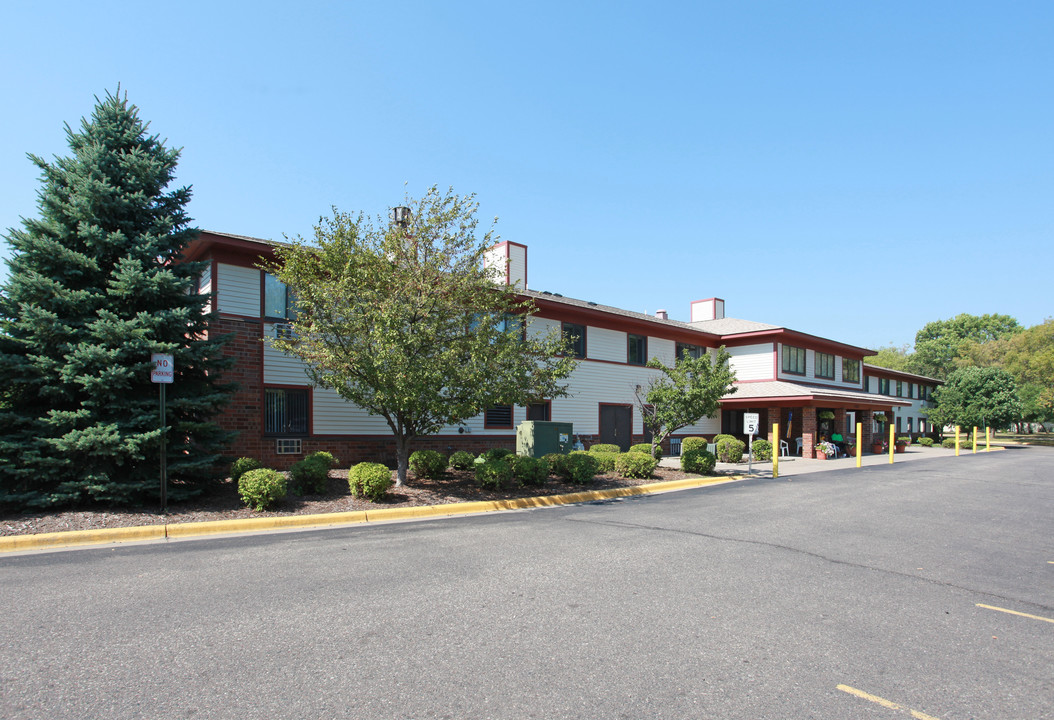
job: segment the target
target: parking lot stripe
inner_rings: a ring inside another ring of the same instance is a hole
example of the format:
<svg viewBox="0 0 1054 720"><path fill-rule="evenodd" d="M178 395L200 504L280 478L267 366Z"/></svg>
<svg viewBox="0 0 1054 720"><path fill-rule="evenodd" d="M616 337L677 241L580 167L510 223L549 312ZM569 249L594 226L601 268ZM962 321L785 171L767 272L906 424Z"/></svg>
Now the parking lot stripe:
<svg viewBox="0 0 1054 720"><path fill-rule="evenodd" d="M1037 620L1054 623L1054 619L1030 614L993 606L982 604L977 604L978 607L1015 615Z"/></svg>
<svg viewBox="0 0 1054 720"><path fill-rule="evenodd" d="M917 720L939 720L939 719L921 712L904 707L891 701L843 684L836 685L839 690L882 706L892 710L905 710L911 714Z"/></svg>

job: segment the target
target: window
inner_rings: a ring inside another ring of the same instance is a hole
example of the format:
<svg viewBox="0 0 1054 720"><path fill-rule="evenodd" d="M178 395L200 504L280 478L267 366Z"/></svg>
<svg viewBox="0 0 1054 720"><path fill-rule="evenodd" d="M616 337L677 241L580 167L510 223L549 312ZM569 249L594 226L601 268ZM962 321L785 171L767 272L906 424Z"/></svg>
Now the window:
<svg viewBox="0 0 1054 720"><path fill-rule="evenodd" d="M295 307L295 297L285 284L269 273L264 273L264 309L263 313L265 317L288 320L294 320L296 316Z"/></svg>
<svg viewBox="0 0 1054 720"><path fill-rule="evenodd" d="M627 334L627 363L637 365L645 365L647 361L647 337L641 335Z"/></svg>
<svg viewBox="0 0 1054 720"><path fill-rule="evenodd" d="M912 433L913 418L909 417L906 420L906 430L908 434Z"/></svg>
<svg viewBox="0 0 1054 720"><path fill-rule="evenodd" d="M551 403L548 401L533 403L528 404L526 411L526 419L530 421L547 421L551 420Z"/></svg>
<svg viewBox="0 0 1054 720"><path fill-rule="evenodd" d="M308 390L268 388L265 391L265 434L299 434L304 435L308 433Z"/></svg>
<svg viewBox="0 0 1054 720"><path fill-rule="evenodd" d="M517 334L525 338L525 326L522 316L507 313L503 315L502 320L497 323L496 327L499 331Z"/></svg>
<svg viewBox="0 0 1054 720"><path fill-rule="evenodd" d="M835 361L834 355L826 353L816 352L816 366L815 373L816 377L829 379L833 380L835 375L834 371Z"/></svg>
<svg viewBox="0 0 1054 720"><path fill-rule="evenodd" d="M587 349L586 342L586 327L583 325L564 322L562 325L562 333L564 338L572 347L572 356L579 359L585 358Z"/></svg>
<svg viewBox="0 0 1054 720"><path fill-rule="evenodd" d="M782 368L783 372L795 374L804 375L806 371L806 354L805 349L786 345L782 345Z"/></svg>
<svg viewBox="0 0 1054 720"><path fill-rule="evenodd" d="M697 359L701 357L706 353L705 349L699 346L685 343L676 343L676 358L679 359L686 357Z"/></svg>
<svg viewBox="0 0 1054 720"><path fill-rule="evenodd" d="M497 405L492 407L485 412L484 422L485 428L511 428L513 425L513 409L511 405Z"/></svg>
<svg viewBox="0 0 1054 720"><path fill-rule="evenodd" d="M859 382L860 378L860 361L851 359L843 358L842 365L842 380L845 382Z"/></svg>
<svg viewBox="0 0 1054 720"><path fill-rule="evenodd" d="M885 395L890 395L890 380L887 378L879 378L879 393Z"/></svg>
<svg viewBox="0 0 1054 720"><path fill-rule="evenodd" d="M896 396L898 397L902 397L903 384L900 380L896 381Z"/></svg>

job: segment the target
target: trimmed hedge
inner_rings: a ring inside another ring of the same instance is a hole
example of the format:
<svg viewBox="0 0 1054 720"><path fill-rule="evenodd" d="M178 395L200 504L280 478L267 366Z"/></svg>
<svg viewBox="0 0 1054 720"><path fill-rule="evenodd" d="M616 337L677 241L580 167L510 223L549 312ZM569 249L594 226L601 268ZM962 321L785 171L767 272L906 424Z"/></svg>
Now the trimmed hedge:
<svg viewBox="0 0 1054 720"><path fill-rule="evenodd" d="M715 455L707 451L704 446L704 449L692 449L681 454L681 467L683 472L708 475L712 473L716 465L717 459Z"/></svg>
<svg viewBox="0 0 1054 720"><path fill-rule="evenodd" d="M650 452L635 452L631 451L617 455L615 462L615 470L618 475L627 478L650 478L659 461L651 456Z"/></svg>
<svg viewBox="0 0 1054 720"><path fill-rule="evenodd" d="M471 470L474 466L475 456L466 451L456 451L449 457L449 467L458 470Z"/></svg>
<svg viewBox="0 0 1054 720"><path fill-rule="evenodd" d="M566 459L570 456L562 453L549 453L542 457L548 464L550 473L561 477L565 477L565 473Z"/></svg>
<svg viewBox="0 0 1054 720"><path fill-rule="evenodd" d="M502 485L512 480L513 470L511 463L505 461L505 456L497 458L486 459L481 463L475 463L475 478L480 487L488 489L500 489Z"/></svg>
<svg viewBox="0 0 1054 720"><path fill-rule="evenodd" d="M642 452L649 455L652 454L650 443L642 443L633 445L629 448L629 452ZM659 461L663 455L661 447L659 444L655 445L654 458Z"/></svg>
<svg viewBox="0 0 1054 720"><path fill-rule="evenodd" d="M290 478L296 492L313 492L317 494L324 494L327 489L329 471L337 464L337 460L330 452L320 451L311 454L304 459L294 464L290 469Z"/></svg>
<svg viewBox="0 0 1054 720"><path fill-rule="evenodd" d="M681 448L682 455L686 452L694 450L705 450L708 443L707 439L702 436L692 436L682 439Z"/></svg>
<svg viewBox="0 0 1054 720"><path fill-rule="evenodd" d="M920 437L917 442L920 445L924 447L932 447L934 444L934 440L929 437Z"/></svg>
<svg viewBox="0 0 1054 720"><path fill-rule="evenodd" d="M443 476L447 466L447 458L440 452L433 450L419 450L412 453L409 458L409 468L416 476L437 479Z"/></svg>
<svg viewBox="0 0 1054 720"><path fill-rule="evenodd" d="M393 483L391 470L386 466L380 463L364 462L351 467L348 474L349 488L353 495L363 497L376 502L387 493Z"/></svg>
<svg viewBox="0 0 1054 720"><path fill-rule="evenodd" d="M264 466L258 460L248 457L240 457L231 464L230 471L230 479L237 483L243 474L248 471L262 468Z"/></svg>
<svg viewBox="0 0 1054 720"><path fill-rule="evenodd" d="M238 480L238 491L243 503L257 511L262 511L274 506L286 497L287 489L286 477L276 470L261 468L245 471Z"/></svg>
<svg viewBox="0 0 1054 720"><path fill-rule="evenodd" d="M514 456L515 460L512 465L513 478L528 486L538 486L543 485L548 478L549 472L549 464L544 458L535 458L527 456Z"/></svg>
<svg viewBox="0 0 1054 720"><path fill-rule="evenodd" d="M477 457L484 460L484 461L498 459L506 457L515 454L514 452L505 448L492 448L485 451Z"/></svg>
<svg viewBox="0 0 1054 720"><path fill-rule="evenodd" d="M591 453L617 453L621 452L621 448L617 445L613 444L593 444L587 451Z"/></svg>
<svg viewBox="0 0 1054 720"><path fill-rule="evenodd" d="M622 454L615 452L594 452L592 449L588 452L597 460L599 472L604 473L614 472L616 467L616 460Z"/></svg>
<svg viewBox="0 0 1054 720"><path fill-rule="evenodd" d="M736 440L735 436L726 434L719 434L714 436L713 442L715 445L724 439L729 439Z"/></svg>
<svg viewBox="0 0 1054 720"><path fill-rule="evenodd" d="M759 438L754 440L752 445L753 451L753 458L757 461L768 461L772 459L773 448L772 443L765 439Z"/></svg>
<svg viewBox="0 0 1054 720"><path fill-rule="evenodd" d="M591 482L599 471L599 463L595 455L587 452L574 451L565 457L567 458L564 462L562 476L569 481L575 484L585 484Z"/></svg>
<svg viewBox="0 0 1054 720"><path fill-rule="evenodd" d="M727 463L736 463L741 462L745 448L745 443L731 436L725 435L720 437L716 447L718 459L722 462Z"/></svg>

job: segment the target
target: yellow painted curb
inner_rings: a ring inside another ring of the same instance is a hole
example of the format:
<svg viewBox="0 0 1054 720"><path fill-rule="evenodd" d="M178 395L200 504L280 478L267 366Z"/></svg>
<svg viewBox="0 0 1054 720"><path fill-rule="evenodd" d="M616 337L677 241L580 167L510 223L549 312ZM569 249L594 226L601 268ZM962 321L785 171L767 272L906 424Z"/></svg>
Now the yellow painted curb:
<svg viewBox="0 0 1054 720"><path fill-rule="evenodd" d="M279 516L145 526L0 537L0 552L6 552L144 540L153 540L293 528L307 528L370 522L378 522L557 506L692 488L738 480L741 476L700 477L620 488L504 500L472 502L307 515Z"/></svg>
<svg viewBox="0 0 1054 720"><path fill-rule="evenodd" d="M165 535L165 525L153 525L132 527L60 532L26 535L5 536L0 538L0 552L85 545L114 543L131 541L164 539Z"/></svg>

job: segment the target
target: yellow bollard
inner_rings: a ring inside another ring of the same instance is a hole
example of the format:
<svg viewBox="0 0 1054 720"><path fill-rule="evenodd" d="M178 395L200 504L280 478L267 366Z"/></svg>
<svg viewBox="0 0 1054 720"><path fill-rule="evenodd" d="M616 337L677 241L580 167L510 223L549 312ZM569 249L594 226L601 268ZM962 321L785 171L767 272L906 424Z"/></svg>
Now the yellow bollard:
<svg viewBox="0 0 1054 720"><path fill-rule="evenodd" d="M889 431L889 464L894 464L894 427L891 421Z"/></svg>
<svg viewBox="0 0 1054 720"><path fill-rule="evenodd" d="M960 426L956 425L955 428L955 455L957 458L960 454Z"/></svg>
<svg viewBox="0 0 1054 720"><path fill-rule="evenodd" d="M972 453L976 455L977 449L977 443L978 429L975 425L973 429L973 434Z"/></svg>
<svg viewBox="0 0 1054 720"><path fill-rule="evenodd" d="M772 457L773 461L773 478L778 478L779 456L779 444L780 440L778 423L773 423L772 427L773 447L773 453Z"/></svg>
<svg viewBox="0 0 1054 720"><path fill-rule="evenodd" d="M991 432L991 428L986 426L985 430L986 446L985 452L990 452Z"/></svg>
<svg viewBox="0 0 1054 720"><path fill-rule="evenodd" d="M856 467L859 468L862 466L862 423L856 423Z"/></svg>

